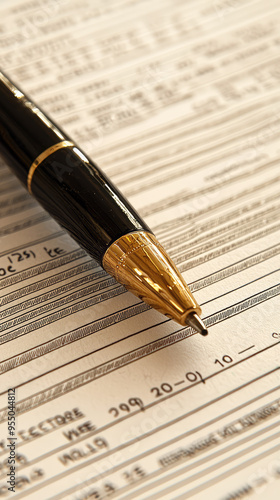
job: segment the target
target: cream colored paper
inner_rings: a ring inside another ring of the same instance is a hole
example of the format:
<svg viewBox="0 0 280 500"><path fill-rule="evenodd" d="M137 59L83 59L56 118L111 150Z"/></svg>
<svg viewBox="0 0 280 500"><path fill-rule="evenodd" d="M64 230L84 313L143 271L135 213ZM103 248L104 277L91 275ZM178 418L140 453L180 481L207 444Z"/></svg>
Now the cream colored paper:
<svg viewBox="0 0 280 500"><path fill-rule="evenodd" d="M1 161L0 208L1 225L0 270L1 305L0 414L0 498L54 500L120 499L227 500L241 498L278 500L280 487L279 380L280 311L279 304L280 199L279 140L280 116L279 70L280 24L279 2L226 0L202 1L154 1L112 0L107 2L63 0L1 1L0 12L1 68L53 118L99 164L138 209L180 269L201 305L210 336L205 338L168 320L136 299L102 271L34 201ZM16 493L7 491L7 388L15 388L17 440L16 445Z"/></svg>

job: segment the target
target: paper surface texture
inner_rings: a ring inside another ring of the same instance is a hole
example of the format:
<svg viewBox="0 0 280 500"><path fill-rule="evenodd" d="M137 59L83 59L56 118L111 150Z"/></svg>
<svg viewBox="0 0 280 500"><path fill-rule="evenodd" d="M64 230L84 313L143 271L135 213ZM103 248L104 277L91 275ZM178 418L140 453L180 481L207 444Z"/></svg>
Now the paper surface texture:
<svg viewBox="0 0 280 500"><path fill-rule="evenodd" d="M232 0L196 1L165 0L152 2L131 0L92 1L88 0L25 0L0 2L0 67L92 157L139 211L177 265L202 308L209 335L205 339L190 328L183 328L151 309L114 281L72 240L32 198L1 159L0 174L0 284L1 291L0 326L0 499L85 500L91 499L186 500L279 499L280 483L279 381L280 309L279 305L280 187L280 93L279 89L280 7L277 1ZM16 492L8 490L9 455L8 400L14 394L16 409Z"/></svg>

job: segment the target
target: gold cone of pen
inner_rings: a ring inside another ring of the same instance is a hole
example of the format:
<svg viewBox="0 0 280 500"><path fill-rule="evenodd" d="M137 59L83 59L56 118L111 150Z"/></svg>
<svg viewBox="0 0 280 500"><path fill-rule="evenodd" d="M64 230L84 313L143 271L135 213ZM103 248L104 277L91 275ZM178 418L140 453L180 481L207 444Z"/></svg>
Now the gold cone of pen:
<svg viewBox="0 0 280 500"><path fill-rule="evenodd" d="M201 313L201 309L192 294L184 280L174 264L153 234L145 231L140 231L127 234L121 237L108 248L103 258L103 267L107 272L115 277L117 281L123 284L129 291L160 312L184 326L189 325L204 336L209 332L200 318Z"/></svg>

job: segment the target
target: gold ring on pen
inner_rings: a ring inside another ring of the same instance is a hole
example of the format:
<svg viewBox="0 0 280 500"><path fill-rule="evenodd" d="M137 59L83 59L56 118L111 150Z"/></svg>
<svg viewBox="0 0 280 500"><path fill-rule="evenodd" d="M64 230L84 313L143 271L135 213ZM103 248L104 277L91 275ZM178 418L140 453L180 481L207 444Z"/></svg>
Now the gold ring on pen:
<svg viewBox="0 0 280 500"><path fill-rule="evenodd" d="M49 156L58 150L65 147L74 146L74 143L70 141L65 140L53 145L52 146L48 148L39 155L32 164L29 170L27 178L27 187L30 194L32 194L31 184L34 173L38 166Z"/></svg>

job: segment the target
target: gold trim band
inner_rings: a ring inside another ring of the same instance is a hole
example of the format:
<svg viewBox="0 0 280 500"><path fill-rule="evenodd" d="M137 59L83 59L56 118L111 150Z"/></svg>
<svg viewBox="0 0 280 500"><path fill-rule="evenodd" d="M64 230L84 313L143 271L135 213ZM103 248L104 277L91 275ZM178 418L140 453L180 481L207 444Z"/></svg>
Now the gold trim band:
<svg viewBox="0 0 280 500"><path fill-rule="evenodd" d="M32 164L29 170L27 178L27 187L30 194L32 194L31 184L34 173L38 166L49 156L58 150L65 147L74 146L74 143L70 141L65 140L53 145L41 153L35 160Z"/></svg>

